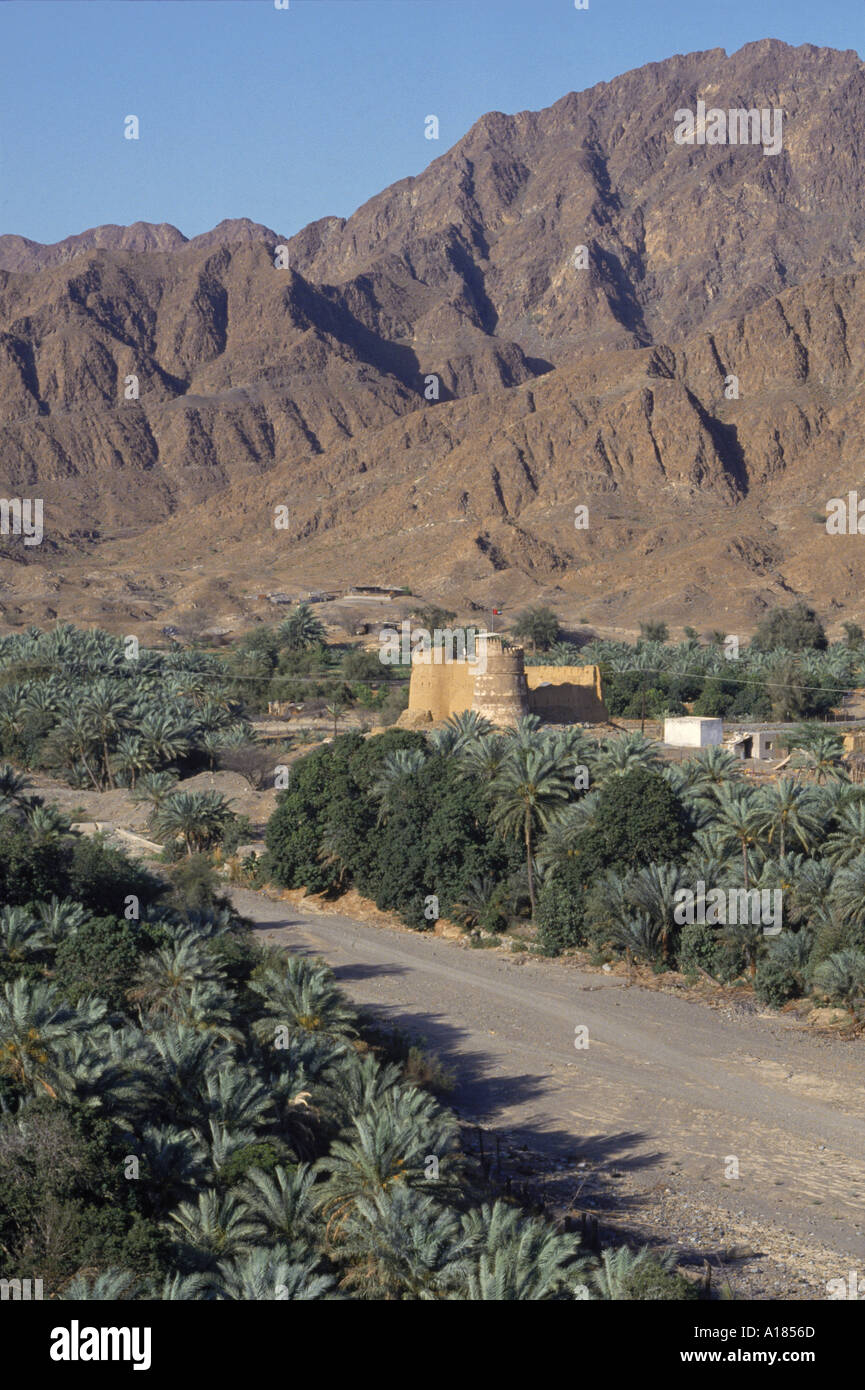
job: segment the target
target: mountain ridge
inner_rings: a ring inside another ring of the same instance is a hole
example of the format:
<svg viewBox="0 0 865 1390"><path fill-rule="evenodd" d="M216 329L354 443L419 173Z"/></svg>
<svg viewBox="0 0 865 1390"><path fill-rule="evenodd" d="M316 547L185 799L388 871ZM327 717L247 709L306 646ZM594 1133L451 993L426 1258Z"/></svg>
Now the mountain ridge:
<svg viewBox="0 0 865 1390"><path fill-rule="evenodd" d="M832 616L861 616L862 563L843 538L820 536L813 516L859 476L865 363L865 67L855 53L769 41L673 57L566 96L540 112L488 113L422 172L383 189L347 218L321 217L289 238L241 217L189 239L169 223L94 228L45 248L16 236L0 236L0 404L6 424L0 454L5 489L44 495L52 579L39 594L41 559L2 540L0 605L8 623L65 615L84 600L79 571L103 576L102 621L130 612L120 572L163 571L154 603L162 615L191 600L184 567L201 565L201 594L225 584L240 611L265 572L283 589L300 573L325 587L362 579L417 585L455 606L546 597L599 621L655 614L708 627L729 620L751 625L768 604L800 592ZM755 146L676 144L674 113L699 99L720 107L778 105L785 111L783 150L771 157ZM278 503L289 506L290 530L277 535L267 520ZM590 504L590 532L574 534L574 505ZM289 269L274 266L275 246L286 245Z"/></svg>

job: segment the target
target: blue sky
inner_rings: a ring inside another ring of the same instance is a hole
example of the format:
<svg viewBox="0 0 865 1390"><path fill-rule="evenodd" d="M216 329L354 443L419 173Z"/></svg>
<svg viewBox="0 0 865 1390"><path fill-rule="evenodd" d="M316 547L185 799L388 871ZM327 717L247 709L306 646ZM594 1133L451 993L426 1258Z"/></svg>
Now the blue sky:
<svg viewBox="0 0 865 1390"><path fill-rule="evenodd" d="M101 223L172 222L188 236L207 230L225 217L248 216L288 235L323 214L346 215L395 179L419 172L489 110L539 109L566 94L670 54L722 46L729 52L764 36L865 52L864 0L723 0L691 6L681 0L591 0L588 11L576 11L572 0L290 0L289 10L275 10L273 0L7 0L0 4L0 229L48 242ZM140 140L123 139L123 119L132 113L140 119ZM424 139L424 117L439 116L440 140Z"/></svg>

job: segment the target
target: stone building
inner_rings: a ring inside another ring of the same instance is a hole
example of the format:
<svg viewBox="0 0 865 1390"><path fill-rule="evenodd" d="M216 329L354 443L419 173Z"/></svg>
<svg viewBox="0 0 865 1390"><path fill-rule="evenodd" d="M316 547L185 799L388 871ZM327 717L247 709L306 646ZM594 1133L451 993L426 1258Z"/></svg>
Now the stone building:
<svg viewBox="0 0 865 1390"><path fill-rule="evenodd" d="M605 722L608 716L602 697L600 673L596 666L526 666L522 647L505 648L499 634L483 634L483 658L476 662L461 660L437 663L433 657L417 655L413 658L408 707L398 721L403 727L443 721L452 715L472 709L498 726L512 726L525 714L536 713L548 723Z"/></svg>

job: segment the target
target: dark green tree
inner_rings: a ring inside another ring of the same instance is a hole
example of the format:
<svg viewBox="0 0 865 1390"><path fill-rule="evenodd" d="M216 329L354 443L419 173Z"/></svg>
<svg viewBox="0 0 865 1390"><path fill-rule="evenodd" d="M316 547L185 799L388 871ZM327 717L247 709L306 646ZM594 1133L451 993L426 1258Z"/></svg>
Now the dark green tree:
<svg viewBox="0 0 865 1390"><path fill-rule="evenodd" d="M823 626L814 610L801 599L789 607L779 607L772 610L761 619L751 643L757 650L768 651L779 648L795 651L810 649L825 650L828 644Z"/></svg>
<svg viewBox="0 0 865 1390"><path fill-rule="evenodd" d="M518 615L512 631L512 636L519 641L528 642L532 651L546 651L556 643L559 638L560 628L559 619L551 608L544 606L537 606L526 609Z"/></svg>
<svg viewBox="0 0 865 1390"><path fill-rule="evenodd" d="M690 846L687 811L662 774L639 766L620 776L610 778L600 789L598 807L593 826L576 837L574 860L583 882L607 868L625 869L638 867L652 862L673 863L681 861Z"/></svg>
<svg viewBox="0 0 865 1390"><path fill-rule="evenodd" d="M114 1011L126 1007L126 991L131 987L142 952L142 938L130 921L107 917L86 920L58 948L55 960L55 978L62 995L75 1005L88 994L100 995Z"/></svg>

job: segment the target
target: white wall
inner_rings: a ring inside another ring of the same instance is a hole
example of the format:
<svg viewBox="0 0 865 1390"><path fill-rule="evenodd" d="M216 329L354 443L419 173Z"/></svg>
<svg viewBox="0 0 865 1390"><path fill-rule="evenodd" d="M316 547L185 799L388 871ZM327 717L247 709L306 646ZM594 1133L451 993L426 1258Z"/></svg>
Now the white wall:
<svg viewBox="0 0 865 1390"><path fill-rule="evenodd" d="M668 718L664 720L664 743L674 747L694 747L698 748L721 745L723 737L723 723L721 719L697 717L692 716Z"/></svg>

